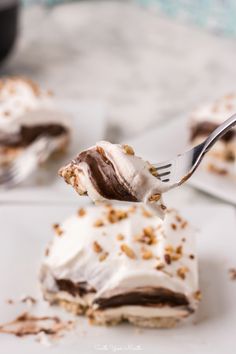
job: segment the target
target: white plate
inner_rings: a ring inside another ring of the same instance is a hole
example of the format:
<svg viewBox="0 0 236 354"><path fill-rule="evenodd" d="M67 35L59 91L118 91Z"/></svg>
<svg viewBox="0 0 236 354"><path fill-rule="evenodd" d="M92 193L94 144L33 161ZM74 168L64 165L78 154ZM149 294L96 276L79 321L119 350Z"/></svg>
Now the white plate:
<svg viewBox="0 0 236 354"><path fill-rule="evenodd" d="M173 158L176 154L184 151L189 148L188 138L189 134L188 123L186 119L181 117L176 117L176 119L172 120L161 126L153 129L150 131L137 138L132 139L129 143L135 147L136 152L152 162L163 161L166 159ZM200 168L191 178L187 183L203 191L228 202L236 205L236 182L224 176L220 176L212 174Z"/></svg>
<svg viewBox="0 0 236 354"><path fill-rule="evenodd" d="M76 199L76 195L66 187L65 183L57 175L58 169L66 163L77 154L81 150L92 145L96 142L104 138L106 126L105 108L102 103L95 101L60 100L60 107L61 111L67 113L71 116L72 132L72 140L69 148L66 154L53 160L51 158L44 166L39 168L34 175L21 185L9 190L0 189L0 202L47 202L72 201Z"/></svg>
<svg viewBox="0 0 236 354"><path fill-rule="evenodd" d="M234 209L230 206L215 205L207 207L201 204L190 207L183 207L183 212L198 228L202 229L198 239L198 250L200 262L200 282L203 295L203 299L195 319L189 323L170 330L143 330L139 331L130 325L123 325L107 328L88 325L87 320L79 317L76 330L66 336L55 347L47 348L35 342L35 338L29 337L19 338L4 334L0 334L0 352L11 354L19 353L30 354L56 353L61 354L69 353L74 354L82 353L87 354L99 352L116 353L139 352L150 354L154 353L177 354L189 353L194 354L205 353L233 353L235 348L236 299L236 283L228 278L228 268L236 266L236 239L235 234L236 226ZM51 224L61 220L75 211L71 206L44 207L36 206L2 206L0 212L1 237L0 258L0 322L8 321L12 319L23 311L22 305L8 305L5 301L10 298L18 300L22 294L39 296L37 277L41 257L47 243L51 237ZM47 306L40 304L36 306L38 315L48 314ZM60 315L65 312L55 307L50 312Z"/></svg>

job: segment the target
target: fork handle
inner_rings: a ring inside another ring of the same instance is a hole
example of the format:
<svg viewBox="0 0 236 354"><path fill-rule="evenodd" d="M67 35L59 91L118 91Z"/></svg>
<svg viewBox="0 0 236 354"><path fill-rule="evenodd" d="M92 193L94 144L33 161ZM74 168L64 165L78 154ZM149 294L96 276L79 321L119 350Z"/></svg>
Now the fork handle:
<svg viewBox="0 0 236 354"><path fill-rule="evenodd" d="M214 144L225 134L234 126L236 125L236 114L235 114L232 116L214 130L205 141L203 144L204 146L204 154L209 151Z"/></svg>

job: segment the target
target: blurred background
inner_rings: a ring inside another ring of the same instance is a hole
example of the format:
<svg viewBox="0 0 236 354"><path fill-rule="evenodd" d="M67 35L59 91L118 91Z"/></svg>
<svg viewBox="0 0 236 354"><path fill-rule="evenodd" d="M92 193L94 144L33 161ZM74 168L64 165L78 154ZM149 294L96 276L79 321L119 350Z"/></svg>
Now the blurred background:
<svg viewBox="0 0 236 354"><path fill-rule="evenodd" d="M106 113L108 121L108 134L114 141L140 134L161 122L188 114L202 103L235 90L236 67L235 63L236 51L236 2L232 0L126 0L97 0L71 1L49 0L0 0L0 36L1 54L4 58L7 51L6 46L11 48L17 31L17 39L13 52L1 63L0 75L26 75L56 92L59 97L68 97L81 100L87 99L97 101L106 107ZM18 26L16 24L18 14Z"/></svg>

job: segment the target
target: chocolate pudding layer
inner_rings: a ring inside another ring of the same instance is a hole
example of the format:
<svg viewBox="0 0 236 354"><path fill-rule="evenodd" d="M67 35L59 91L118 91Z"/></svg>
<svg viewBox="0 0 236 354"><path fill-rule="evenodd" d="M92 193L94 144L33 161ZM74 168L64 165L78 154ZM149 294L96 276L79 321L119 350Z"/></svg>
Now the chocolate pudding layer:
<svg viewBox="0 0 236 354"><path fill-rule="evenodd" d="M42 135L50 136L55 138L67 133L68 131L65 127L59 124L45 124L43 125L21 126L20 131L20 132L15 133L11 134L3 133L0 132L0 146L16 148L21 147L26 147L29 145L39 137Z"/></svg>

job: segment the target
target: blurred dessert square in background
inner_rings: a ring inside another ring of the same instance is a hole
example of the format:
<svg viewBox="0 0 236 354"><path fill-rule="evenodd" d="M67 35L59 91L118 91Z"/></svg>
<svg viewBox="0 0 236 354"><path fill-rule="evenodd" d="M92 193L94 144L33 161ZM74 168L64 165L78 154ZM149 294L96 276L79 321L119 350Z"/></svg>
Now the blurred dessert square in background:
<svg viewBox="0 0 236 354"><path fill-rule="evenodd" d="M68 145L70 138L70 122L69 117L58 109L56 99L50 91L42 89L39 85L28 79L21 77L5 77L0 79L0 165L5 165L12 161L24 151L24 150L42 136L46 136L55 141L55 151L61 153L65 151Z"/></svg>
<svg viewBox="0 0 236 354"><path fill-rule="evenodd" d="M214 130L221 124L231 116L236 113L236 94L228 94L212 103L204 105L192 113L190 120L190 139L192 144L195 145L199 144L205 140L210 134ZM236 128L234 128L228 132L212 147L203 160L202 165L209 171L216 174L236 178Z"/></svg>
<svg viewBox="0 0 236 354"><path fill-rule="evenodd" d="M140 204L129 204L123 205L104 204L83 208L60 224L53 225L54 233L53 239L47 247L40 272L40 280L44 298L52 304L59 305L78 315L86 315L93 324L108 325L114 325L124 321L143 327L169 328L193 314L197 308L200 298L198 278L198 261L195 244L195 229L175 209L167 210L164 220L154 213L146 209Z"/></svg>

